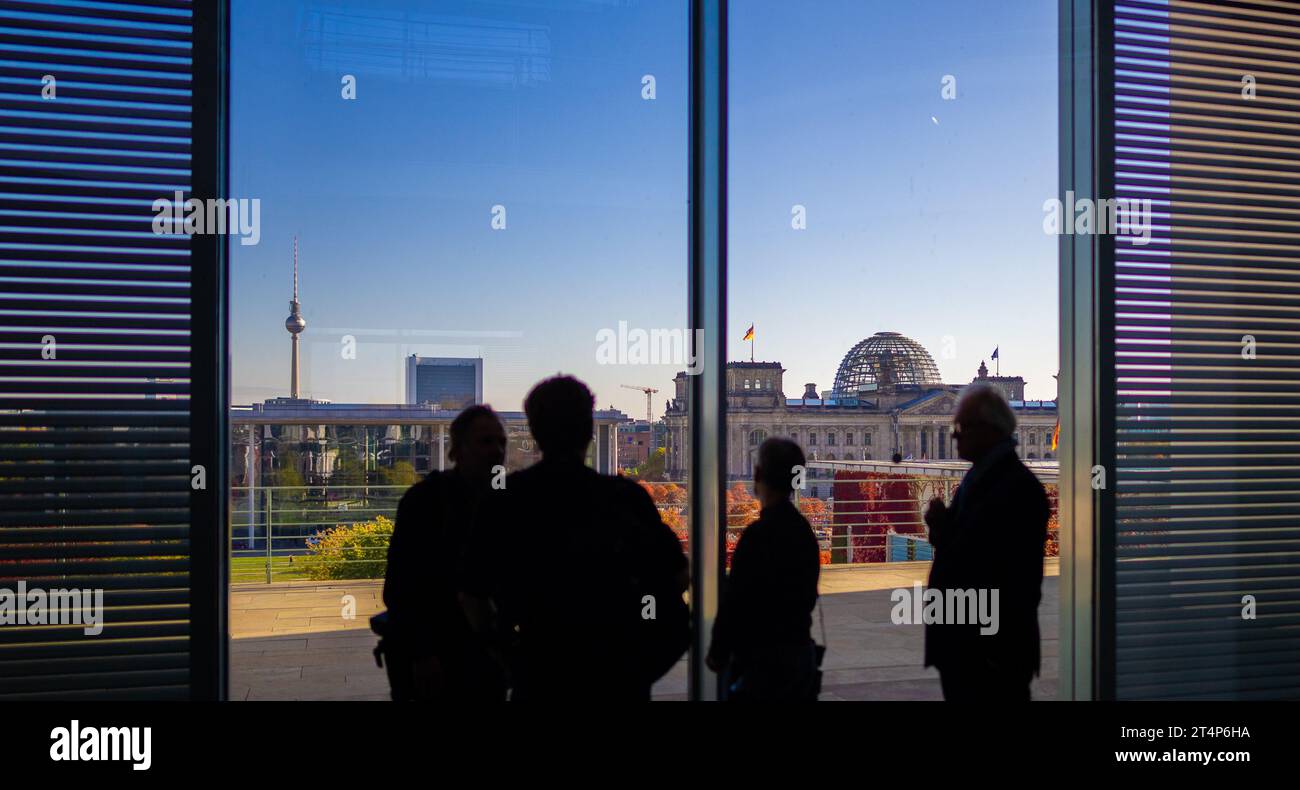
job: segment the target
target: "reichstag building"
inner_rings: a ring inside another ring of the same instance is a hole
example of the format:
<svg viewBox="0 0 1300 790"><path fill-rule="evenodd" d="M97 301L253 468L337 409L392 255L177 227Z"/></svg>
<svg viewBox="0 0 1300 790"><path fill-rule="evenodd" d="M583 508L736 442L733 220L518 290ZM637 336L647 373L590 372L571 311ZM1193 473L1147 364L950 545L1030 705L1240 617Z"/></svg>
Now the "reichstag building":
<svg viewBox="0 0 1300 790"><path fill-rule="evenodd" d="M969 384L946 384L941 381L938 368L929 352L914 340L894 332L880 332L856 344L842 359L831 390L819 392L815 383L807 383L800 398L786 397L783 378L784 369L779 362L729 362L726 373L728 412L728 475L734 479L750 478L758 446L769 436L787 436L800 444L811 461L887 461L896 453L911 461L955 459L955 446L949 437L960 391ZM1024 460L1055 459L1050 440L1058 418L1055 401L1024 401L1024 378L1017 376L990 376L984 363L970 383L983 382L1000 388L1016 412L1018 451ZM675 379L675 396L666 406L668 478L684 480L687 464L687 374L679 371Z"/></svg>

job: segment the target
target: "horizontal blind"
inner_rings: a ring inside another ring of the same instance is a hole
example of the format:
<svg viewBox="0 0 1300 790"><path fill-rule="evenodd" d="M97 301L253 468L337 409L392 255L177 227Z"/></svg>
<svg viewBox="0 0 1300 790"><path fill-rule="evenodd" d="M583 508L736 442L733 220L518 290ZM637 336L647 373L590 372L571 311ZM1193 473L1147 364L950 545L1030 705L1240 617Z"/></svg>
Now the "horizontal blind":
<svg viewBox="0 0 1300 790"><path fill-rule="evenodd" d="M1300 2L1204 2L1117 0L1113 4L1113 175L1116 198L1152 200L1151 242L1114 235L1115 386L1114 689L1116 698L1300 698ZM1254 620L1247 618L1249 595L1255 602Z"/></svg>
<svg viewBox="0 0 1300 790"><path fill-rule="evenodd" d="M0 0L0 409L0 589L103 590L103 630L91 636L82 625L0 625L0 698L189 698L191 694L191 322L196 303L191 294L192 239L153 232L153 201L191 192L193 13L188 0L135 0L95 3Z"/></svg>

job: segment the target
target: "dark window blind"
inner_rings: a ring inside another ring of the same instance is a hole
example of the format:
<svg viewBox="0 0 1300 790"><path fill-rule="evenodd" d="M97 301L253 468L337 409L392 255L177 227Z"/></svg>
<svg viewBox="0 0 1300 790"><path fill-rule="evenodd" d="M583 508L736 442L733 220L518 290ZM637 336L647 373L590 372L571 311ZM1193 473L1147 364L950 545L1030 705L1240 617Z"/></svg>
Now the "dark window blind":
<svg viewBox="0 0 1300 790"><path fill-rule="evenodd" d="M212 197L222 137L209 129L221 92L211 14L218 4L168 0L116 2L2 2L0 6L0 502L0 589L103 590L103 631L89 636L82 625L0 625L0 698L153 699L220 697L220 557L213 548L219 539L224 465L211 429L221 424L221 282L217 239L155 234L153 202L177 193ZM204 488L194 489L194 466L203 466Z"/></svg>
<svg viewBox="0 0 1300 790"><path fill-rule="evenodd" d="M1139 2L1107 3L1113 30L1110 162L1115 197L1152 200L1154 233L1148 245L1117 235L1106 245L1113 258L1114 459L1112 544L1101 554L1114 583L1102 588L1113 663L1110 694L1118 698L1294 698L1300 695L1300 2ZM1242 618L1247 595L1255 600L1255 619Z"/></svg>

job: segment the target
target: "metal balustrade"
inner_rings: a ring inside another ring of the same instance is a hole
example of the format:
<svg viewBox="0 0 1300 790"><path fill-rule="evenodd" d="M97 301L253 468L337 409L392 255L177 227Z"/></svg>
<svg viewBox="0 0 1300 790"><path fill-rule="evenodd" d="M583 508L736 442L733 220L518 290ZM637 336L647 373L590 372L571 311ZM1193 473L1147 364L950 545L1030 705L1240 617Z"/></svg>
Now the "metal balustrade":
<svg viewBox="0 0 1300 790"><path fill-rule="evenodd" d="M358 575L321 578L364 578L381 576L388 547L388 536L370 536L376 544L332 550L321 547L321 537L329 530L366 523L381 517L394 522L397 506L407 487L402 485L299 486L235 487L231 490L230 560L232 582L271 582L313 578L309 570L326 559L334 568L354 569ZM817 480L818 490L831 490L832 483L909 484L909 496L834 500L832 496L814 498L797 491L795 500L808 515L819 540L824 564L839 565L928 560L931 555L922 515L930 497L940 496L949 502L958 478L900 474L890 478L844 481ZM686 483L668 480L651 486L677 486L680 502L656 501L665 522L675 527L685 551L689 548L685 527L688 522ZM728 504L744 505L746 512L729 514L726 527L728 557L747 524L757 515L758 507L752 499ZM1057 529L1050 528L1047 556L1056 556ZM814 513L807 503L811 498L822 503L824 514Z"/></svg>

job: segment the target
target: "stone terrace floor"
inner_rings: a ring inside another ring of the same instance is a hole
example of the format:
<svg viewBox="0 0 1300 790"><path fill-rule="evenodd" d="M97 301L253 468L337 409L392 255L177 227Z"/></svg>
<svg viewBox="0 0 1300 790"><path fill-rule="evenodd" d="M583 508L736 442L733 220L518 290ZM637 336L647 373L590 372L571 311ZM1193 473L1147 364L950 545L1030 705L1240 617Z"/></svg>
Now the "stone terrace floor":
<svg viewBox="0 0 1300 790"><path fill-rule="evenodd" d="M271 584L234 584L230 592L230 693L234 700L384 700L389 696L385 672L376 666L372 653L377 639L368 629L368 617L382 609L380 580L345 582L291 582ZM828 645L822 700L941 700L937 672L922 667L923 627L890 623L890 590L926 580L929 562L822 568L821 589ZM1032 688L1035 700L1056 698L1058 618L1058 563L1054 557L1046 562L1040 620L1044 669ZM685 699L686 667L684 660L655 686L657 699ZM355 617L344 617L348 595L355 598ZM820 630L814 620L814 634L820 642Z"/></svg>

